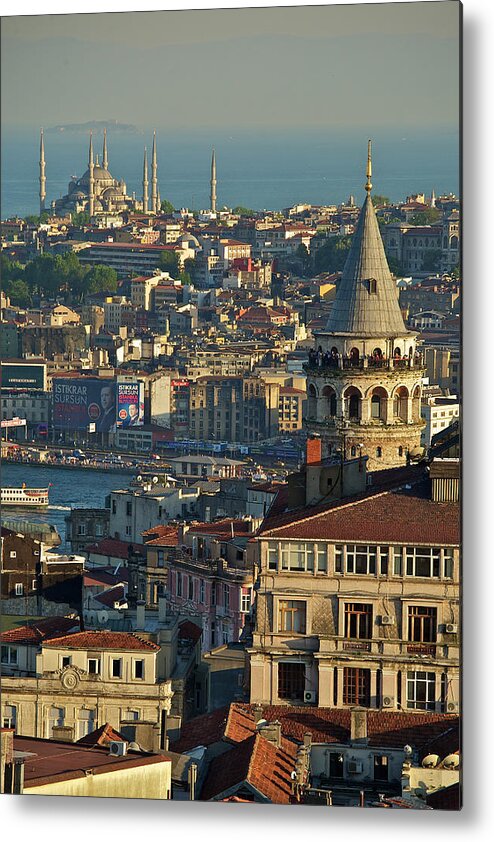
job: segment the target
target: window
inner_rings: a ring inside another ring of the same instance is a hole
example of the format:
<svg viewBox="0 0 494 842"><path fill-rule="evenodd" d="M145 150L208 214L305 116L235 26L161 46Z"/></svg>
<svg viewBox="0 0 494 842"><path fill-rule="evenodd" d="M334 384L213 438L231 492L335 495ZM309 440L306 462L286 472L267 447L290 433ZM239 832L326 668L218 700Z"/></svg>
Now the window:
<svg viewBox="0 0 494 842"><path fill-rule="evenodd" d="M316 553L317 567L316 565L317 572L327 572L327 545L319 542L316 546Z"/></svg>
<svg viewBox="0 0 494 842"><path fill-rule="evenodd" d="M435 710L435 674L432 672L409 672L407 675L407 705L409 708L423 710Z"/></svg>
<svg viewBox="0 0 494 842"><path fill-rule="evenodd" d="M113 658L111 666L111 674L113 678L122 678L122 659Z"/></svg>
<svg viewBox="0 0 494 842"><path fill-rule="evenodd" d="M388 576L389 560L389 553L387 547L379 547L379 560L380 574L384 576Z"/></svg>
<svg viewBox="0 0 494 842"><path fill-rule="evenodd" d="M287 632L293 632L302 634L306 632L306 604L304 601L286 600L279 600L278 605L278 631Z"/></svg>
<svg viewBox="0 0 494 842"><path fill-rule="evenodd" d="M130 710L130 709L125 712L124 719L126 721L135 721L139 720L139 712L136 710Z"/></svg>
<svg viewBox="0 0 494 842"><path fill-rule="evenodd" d="M268 570L277 570L278 562L278 544L274 545L270 544L272 545L268 545Z"/></svg>
<svg viewBox="0 0 494 842"><path fill-rule="evenodd" d="M205 603L205 584L204 580L200 580L200 603L203 604Z"/></svg>
<svg viewBox="0 0 494 842"><path fill-rule="evenodd" d="M176 592L177 596L181 597L182 595L182 574L179 572L177 572L176 577Z"/></svg>
<svg viewBox="0 0 494 842"><path fill-rule="evenodd" d="M16 558L16 551L10 551L10 557L11 559Z"/></svg>
<svg viewBox="0 0 494 842"><path fill-rule="evenodd" d="M88 658L88 668L87 670L90 675L99 675L100 671L100 658Z"/></svg>
<svg viewBox="0 0 494 842"><path fill-rule="evenodd" d="M406 567L406 575L410 576L425 577L429 578L436 577L438 578L440 574L440 552L439 548L434 548L420 547L422 548L405 547Z"/></svg>
<svg viewBox="0 0 494 842"><path fill-rule="evenodd" d="M1 645L1 663L7 665L18 665L18 653L16 648L5 645Z"/></svg>
<svg viewBox="0 0 494 842"><path fill-rule="evenodd" d="M193 578L189 575L188 584L188 599L193 601L194 597L194 582Z"/></svg>
<svg viewBox="0 0 494 842"><path fill-rule="evenodd" d="M388 757L380 755L374 755L374 781L388 781Z"/></svg>
<svg viewBox="0 0 494 842"><path fill-rule="evenodd" d="M104 533L103 524L97 523L95 529L95 536L98 537L102 537Z"/></svg>
<svg viewBox="0 0 494 842"><path fill-rule="evenodd" d="M61 668L64 669L70 666L72 660L71 656L62 656L61 661Z"/></svg>
<svg viewBox="0 0 494 842"><path fill-rule="evenodd" d="M453 574L454 566L453 551L450 549L444 549L443 553L444 563L444 578L453 579Z"/></svg>
<svg viewBox="0 0 494 842"><path fill-rule="evenodd" d="M211 605L216 605L216 583L213 582L211 585Z"/></svg>
<svg viewBox="0 0 494 842"><path fill-rule="evenodd" d="M227 584L223 584L223 606L226 608L230 607L229 606L229 587Z"/></svg>
<svg viewBox="0 0 494 842"><path fill-rule="evenodd" d="M164 551L162 550L158 550L157 555L157 566L160 567L164 567Z"/></svg>
<svg viewBox="0 0 494 842"><path fill-rule="evenodd" d="M359 574L376 574L376 565L377 547L364 545L347 545L346 573Z"/></svg>
<svg viewBox="0 0 494 842"><path fill-rule="evenodd" d="M305 571L312 572L314 569L314 545L309 543L290 543L282 545L281 556L281 569L288 571Z"/></svg>
<svg viewBox="0 0 494 842"><path fill-rule="evenodd" d="M32 579L32 583L31 588L33 590L37 590L37 579L33 578L35 579Z"/></svg>
<svg viewBox="0 0 494 842"><path fill-rule="evenodd" d="M130 525L126 525L125 530L125 534L128 536L130 536L132 532L132 529Z"/></svg>
<svg viewBox="0 0 494 842"><path fill-rule="evenodd" d="M78 524L77 534L80 536L85 536L86 534L86 524L82 523Z"/></svg>
<svg viewBox="0 0 494 842"><path fill-rule="evenodd" d="M132 514L132 503L131 501L127 501L126 504L126 514L127 516L131 516Z"/></svg>
<svg viewBox="0 0 494 842"><path fill-rule="evenodd" d="M347 705L361 705L365 707L370 707L370 670L359 668L344 668L343 673L343 703Z"/></svg>
<svg viewBox="0 0 494 842"><path fill-rule="evenodd" d="M278 698L298 701L302 701L305 689L305 664L298 662L281 662L278 666Z"/></svg>
<svg viewBox="0 0 494 842"><path fill-rule="evenodd" d="M408 640L416 642L435 642L437 638L437 608L426 606L408 606Z"/></svg>
<svg viewBox="0 0 494 842"><path fill-rule="evenodd" d="M381 447L377 447L376 450L376 458L381 458L382 456L382 449Z"/></svg>
<svg viewBox="0 0 494 842"><path fill-rule="evenodd" d="M372 605L359 603L345 603L345 638L369 639L372 637Z"/></svg>
<svg viewBox="0 0 494 842"><path fill-rule="evenodd" d="M60 727L64 725L65 713L63 708L52 706L49 711L48 718L48 738L53 738L53 727Z"/></svg>
<svg viewBox="0 0 494 842"><path fill-rule="evenodd" d="M144 679L144 660L138 660L134 661L134 678L137 679Z"/></svg>
<svg viewBox="0 0 494 842"><path fill-rule="evenodd" d="M339 545L335 545L335 573L343 573L343 546Z"/></svg>
<svg viewBox="0 0 494 842"><path fill-rule="evenodd" d="M13 705L5 704L2 717L2 727L11 729L15 730L17 722L17 708Z"/></svg>
<svg viewBox="0 0 494 842"><path fill-rule="evenodd" d="M96 722L96 711L93 709L89 710L83 709L77 713L77 731L78 739L81 739L94 731Z"/></svg>
<svg viewBox="0 0 494 842"><path fill-rule="evenodd" d="M344 776L344 757L342 753L338 751L333 751L329 753L329 777L331 778L342 779Z"/></svg>
<svg viewBox="0 0 494 842"><path fill-rule="evenodd" d="M393 568L394 575L398 576L402 576L402 547L393 547L393 557L394 561Z"/></svg>
<svg viewBox="0 0 494 842"><path fill-rule="evenodd" d="M112 502L112 514L115 515L116 513L116 502L114 499Z"/></svg>
<svg viewBox="0 0 494 842"><path fill-rule="evenodd" d="M241 592L241 598L240 611L243 613L249 613L251 605L251 596L250 592Z"/></svg>
<svg viewBox="0 0 494 842"><path fill-rule="evenodd" d="M15 595L18 596L22 596L24 591L24 587L22 583L15 583Z"/></svg>

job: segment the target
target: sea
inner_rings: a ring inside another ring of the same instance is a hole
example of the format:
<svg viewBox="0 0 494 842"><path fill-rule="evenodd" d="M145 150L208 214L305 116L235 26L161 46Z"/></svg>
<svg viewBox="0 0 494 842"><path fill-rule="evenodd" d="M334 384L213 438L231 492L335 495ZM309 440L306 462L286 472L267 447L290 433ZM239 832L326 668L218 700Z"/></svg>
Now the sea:
<svg viewBox="0 0 494 842"><path fill-rule="evenodd" d="M100 508L105 506L105 497L113 490L126 489L132 477L128 475L79 468L34 467L24 464L3 463L1 469L2 486L21 487L23 482L29 488L44 488L51 484L49 495L49 506L47 510L41 511L2 507L2 518L19 521L21 530L23 522L45 523L55 526L62 539L61 551L71 549L66 543L66 531L65 518L72 508Z"/></svg>
<svg viewBox="0 0 494 842"><path fill-rule="evenodd" d="M200 131L185 133L161 131L158 135L158 177L161 198L169 200L176 208L204 209L209 207L209 187L211 151L215 146L217 166L217 208L241 205L256 210L280 210L298 203L325 204L341 203L353 194L358 205L363 200L368 136L373 139L373 176L374 192L397 202L414 193L459 194L460 184L459 132L457 127L432 130L420 126L403 132L379 127L372 130L306 129L298 128L279 131L251 130L238 132ZM1 219L39 212L38 190L39 128L3 127L1 141ZM87 168L88 136L86 132L52 132L45 129L47 203L65 194L71 176L81 176ZM109 169L114 177L125 181L129 195L141 196L143 147L152 148L152 131L121 132L110 129L108 133ZM95 151L101 155L102 134L94 140Z"/></svg>

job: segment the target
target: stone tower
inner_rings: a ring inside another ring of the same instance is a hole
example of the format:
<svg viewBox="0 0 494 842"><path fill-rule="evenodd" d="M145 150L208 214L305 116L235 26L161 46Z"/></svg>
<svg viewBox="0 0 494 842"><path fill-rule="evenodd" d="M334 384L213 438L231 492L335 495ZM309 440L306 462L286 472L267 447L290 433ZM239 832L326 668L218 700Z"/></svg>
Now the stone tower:
<svg viewBox="0 0 494 842"><path fill-rule="evenodd" d="M142 184L143 192L143 213L148 214L148 173L147 154L147 150L145 146L144 150L143 171L143 180Z"/></svg>
<svg viewBox="0 0 494 842"><path fill-rule="evenodd" d="M309 363L306 368L308 393L306 426L309 431L320 435L323 441L323 455L330 455L341 449L347 458L368 454L368 469L377 470L406 464L409 454L412 458L421 454L420 438L423 425L420 414L423 368L422 359L416 348L416 334L406 329L399 306L396 287L390 273L371 196L371 144L369 140L367 169L366 194L332 309L325 329L315 334L315 348L309 353Z"/></svg>
<svg viewBox="0 0 494 842"><path fill-rule="evenodd" d="M40 214L44 211L45 207L46 193L45 161L44 144L44 136L43 129L40 130L40 148L39 171L39 188L40 210Z"/></svg>
<svg viewBox="0 0 494 842"><path fill-rule="evenodd" d="M158 192L157 169L157 159L156 136L156 131L154 131L153 138L152 156L151 179L151 211L156 214L158 213Z"/></svg>
<svg viewBox="0 0 494 842"><path fill-rule="evenodd" d="M211 211L216 214L216 168L215 151L213 147L212 153L211 170L210 193L210 197Z"/></svg>
<svg viewBox="0 0 494 842"><path fill-rule="evenodd" d="M89 158L88 166L89 172L89 214L91 218L94 214L94 166L93 151L92 130L90 133Z"/></svg>

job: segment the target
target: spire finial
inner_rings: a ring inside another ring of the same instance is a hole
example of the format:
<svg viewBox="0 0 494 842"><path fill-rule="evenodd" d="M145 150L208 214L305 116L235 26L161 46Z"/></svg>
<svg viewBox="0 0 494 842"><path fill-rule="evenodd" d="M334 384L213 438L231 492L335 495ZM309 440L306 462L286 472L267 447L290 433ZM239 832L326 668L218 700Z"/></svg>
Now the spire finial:
<svg viewBox="0 0 494 842"><path fill-rule="evenodd" d="M367 168L366 174L367 178L365 189L369 195L372 188L371 178L372 174L371 148L371 141L369 138L368 143Z"/></svg>

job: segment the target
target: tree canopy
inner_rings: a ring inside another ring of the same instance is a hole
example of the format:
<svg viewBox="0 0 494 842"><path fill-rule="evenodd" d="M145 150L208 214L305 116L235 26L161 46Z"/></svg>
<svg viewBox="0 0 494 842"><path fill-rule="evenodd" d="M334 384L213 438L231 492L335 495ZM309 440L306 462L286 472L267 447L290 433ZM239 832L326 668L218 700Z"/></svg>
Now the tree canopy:
<svg viewBox="0 0 494 842"><path fill-rule="evenodd" d="M435 223L439 221L441 217L441 213L438 209L434 208L425 208L424 210L417 213L413 215L410 219L411 224L416 225L430 225Z"/></svg>
<svg viewBox="0 0 494 842"><path fill-rule="evenodd" d="M376 194L372 194L371 197L372 204L375 206L385 206L390 204L390 200L387 196Z"/></svg>
<svg viewBox="0 0 494 842"><path fill-rule="evenodd" d="M74 252L69 252L63 255L54 255L50 253L39 255L23 267L20 263L8 259L5 255L1 255L1 271L5 292L11 299L12 303L21 306L27 306L30 302L32 295L36 294L52 298L60 295L69 300L73 299L83 301L86 295L97 292L115 292L117 288L117 272L112 268L101 264L90 268L81 264L80 260Z"/></svg>
<svg viewBox="0 0 494 842"><path fill-rule="evenodd" d="M175 208L171 202L167 200L163 200L161 203L161 211L166 214L170 214L174 212Z"/></svg>
<svg viewBox="0 0 494 842"><path fill-rule="evenodd" d="M326 243L316 252L314 260L314 266L316 274L323 272L329 272L331 273L341 271L344 267L351 243L351 237L339 235L328 239Z"/></svg>
<svg viewBox="0 0 494 842"><path fill-rule="evenodd" d="M162 271L168 272L173 279L178 279L180 272L180 263L178 254L174 251L163 251L160 256L159 267Z"/></svg>
<svg viewBox="0 0 494 842"><path fill-rule="evenodd" d="M232 213L236 215L250 217L255 216L255 211L244 206L239 205L232 209Z"/></svg>

